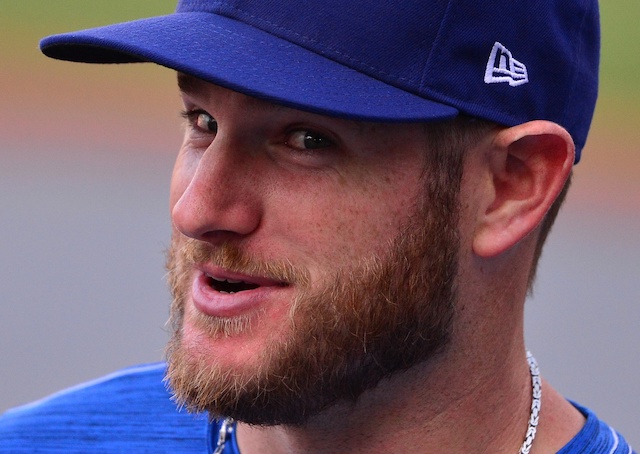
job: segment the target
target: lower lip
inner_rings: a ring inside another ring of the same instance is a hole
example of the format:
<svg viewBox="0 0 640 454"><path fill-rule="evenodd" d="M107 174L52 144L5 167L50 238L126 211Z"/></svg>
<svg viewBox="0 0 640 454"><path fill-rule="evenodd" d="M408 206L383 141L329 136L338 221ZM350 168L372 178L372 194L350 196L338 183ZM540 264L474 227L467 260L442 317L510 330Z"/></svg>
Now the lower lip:
<svg viewBox="0 0 640 454"><path fill-rule="evenodd" d="M273 293L279 290L281 291L287 287L273 286L262 286L255 289L247 290L231 294L218 292L209 285L209 279L206 274L200 273L194 280L192 288L192 298L195 308L199 311L207 315L217 317L231 317L238 316L264 306L267 301L273 297Z"/></svg>

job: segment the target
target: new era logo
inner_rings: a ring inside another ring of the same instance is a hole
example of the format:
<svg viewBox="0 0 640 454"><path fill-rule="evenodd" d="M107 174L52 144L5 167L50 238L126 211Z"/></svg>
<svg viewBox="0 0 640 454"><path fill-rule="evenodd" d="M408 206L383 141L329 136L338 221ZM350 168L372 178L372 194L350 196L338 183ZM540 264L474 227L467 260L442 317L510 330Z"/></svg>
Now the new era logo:
<svg viewBox="0 0 640 454"><path fill-rule="evenodd" d="M497 41L493 47L487 63L484 79L486 84L507 82L512 87L524 84L528 82L528 76L526 66L522 63L514 59L510 51Z"/></svg>

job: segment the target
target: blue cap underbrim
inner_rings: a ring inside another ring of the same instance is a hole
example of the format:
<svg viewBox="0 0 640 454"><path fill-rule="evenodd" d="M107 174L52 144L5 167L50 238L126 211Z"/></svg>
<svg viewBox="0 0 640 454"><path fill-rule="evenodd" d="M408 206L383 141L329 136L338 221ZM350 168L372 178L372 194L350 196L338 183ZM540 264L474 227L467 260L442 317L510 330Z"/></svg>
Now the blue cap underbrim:
<svg viewBox="0 0 640 454"><path fill-rule="evenodd" d="M456 108L429 100L387 84L315 53L246 24L223 16L200 12L184 12L47 37L39 44L44 55L57 59L93 63L153 62L248 95L290 107L331 116L369 121L392 122L436 121L450 119L457 116L459 112Z"/></svg>

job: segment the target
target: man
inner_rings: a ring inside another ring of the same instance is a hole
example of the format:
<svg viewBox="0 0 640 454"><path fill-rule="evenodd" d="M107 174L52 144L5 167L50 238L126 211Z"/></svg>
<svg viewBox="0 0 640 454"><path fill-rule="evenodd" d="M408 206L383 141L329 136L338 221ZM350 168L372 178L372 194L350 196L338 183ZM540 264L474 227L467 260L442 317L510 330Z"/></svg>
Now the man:
<svg viewBox="0 0 640 454"><path fill-rule="evenodd" d="M183 0L172 15L46 38L40 47L53 58L92 62L153 62L175 69L184 107L185 133L171 182L172 243L167 263L174 300L171 311L172 336L167 351L167 364L135 367L5 414L0 423L0 447L6 452L344 452L631 453L628 444L589 410L564 399L539 375L537 363L524 347L523 309L544 241L566 193L572 169L585 143L597 93L598 13L595 0L568 2L378 1L270 2Z"/></svg>

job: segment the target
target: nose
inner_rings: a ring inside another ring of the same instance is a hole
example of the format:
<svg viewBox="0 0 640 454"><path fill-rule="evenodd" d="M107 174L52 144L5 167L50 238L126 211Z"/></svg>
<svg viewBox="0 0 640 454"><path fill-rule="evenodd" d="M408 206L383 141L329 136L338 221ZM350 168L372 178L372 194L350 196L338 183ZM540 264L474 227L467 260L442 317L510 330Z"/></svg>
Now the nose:
<svg viewBox="0 0 640 454"><path fill-rule="evenodd" d="M177 161L172 180L172 202L176 199L172 208L172 220L175 228L186 236L203 241L219 243L244 237L255 231L261 222L262 212L259 197L260 191L256 184L257 169L247 154L235 153L229 143L225 144L221 137L216 137L207 150L194 163L188 158Z"/></svg>

